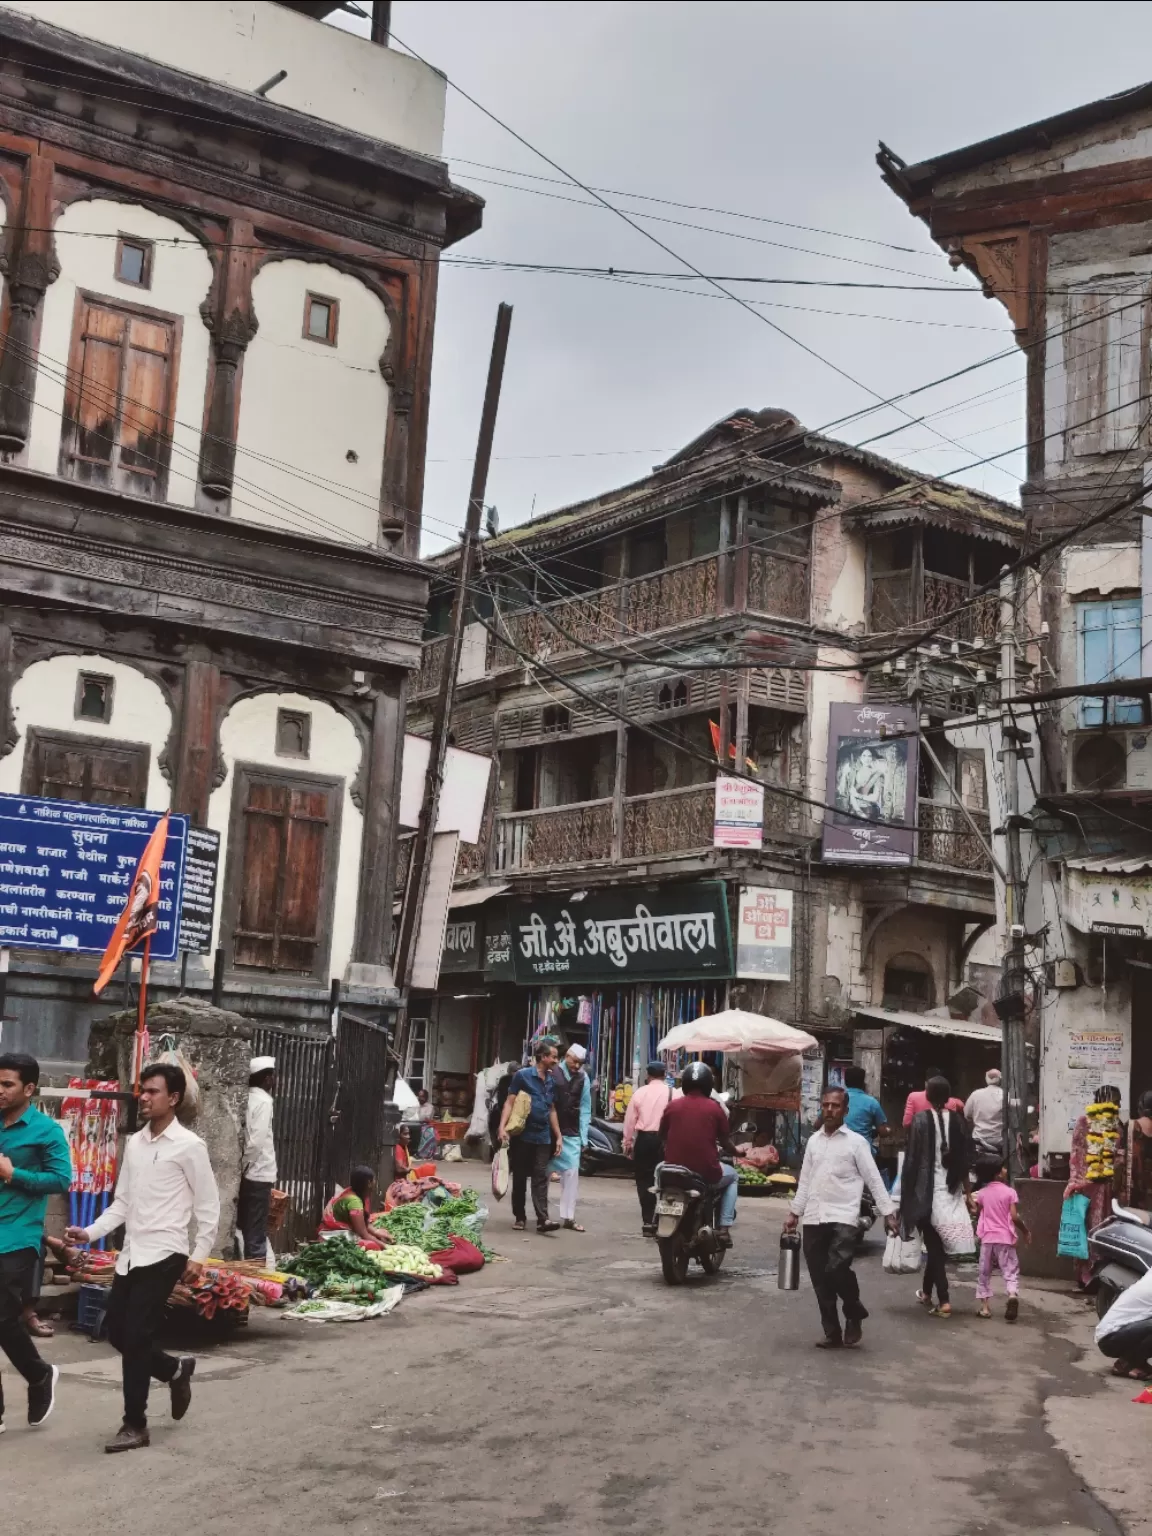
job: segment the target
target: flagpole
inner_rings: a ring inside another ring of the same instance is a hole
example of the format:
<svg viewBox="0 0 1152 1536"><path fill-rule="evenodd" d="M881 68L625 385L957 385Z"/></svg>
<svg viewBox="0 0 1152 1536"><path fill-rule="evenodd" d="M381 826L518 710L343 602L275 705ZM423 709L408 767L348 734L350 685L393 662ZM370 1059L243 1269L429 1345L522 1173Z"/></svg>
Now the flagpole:
<svg viewBox="0 0 1152 1536"><path fill-rule="evenodd" d="M135 1069L134 1076L134 1092L138 1097L140 1090L140 1076L143 1064L141 1057L141 1047L146 1025L147 990L151 937L151 932L146 936L141 963L141 969L138 999L137 1024L134 1048Z"/></svg>

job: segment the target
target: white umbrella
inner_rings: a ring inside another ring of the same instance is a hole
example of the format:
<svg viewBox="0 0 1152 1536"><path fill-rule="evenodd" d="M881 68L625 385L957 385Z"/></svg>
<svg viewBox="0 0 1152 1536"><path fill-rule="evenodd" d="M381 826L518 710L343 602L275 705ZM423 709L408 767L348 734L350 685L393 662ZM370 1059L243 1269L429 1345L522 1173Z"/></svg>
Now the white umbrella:
<svg viewBox="0 0 1152 1536"><path fill-rule="evenodd" d="M659 1051L743 1053L759 1056L773 1056L800 1053L818 1044L817 1040L809 1034L770 1017L740 1010L726 1010L717 1014L703 1017L675 1025L658 1044Z"/></svg>

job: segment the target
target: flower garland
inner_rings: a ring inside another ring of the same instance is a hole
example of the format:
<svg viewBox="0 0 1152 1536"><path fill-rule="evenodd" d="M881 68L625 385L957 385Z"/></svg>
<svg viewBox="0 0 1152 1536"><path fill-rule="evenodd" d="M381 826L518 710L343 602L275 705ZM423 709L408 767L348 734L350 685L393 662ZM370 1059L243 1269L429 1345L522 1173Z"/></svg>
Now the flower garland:
<svg viewBox="0 0 1152 1536"><path fill-rule="evenodd" d="M1108 1101L1089 1104L1086 1109L1089 1124L1086 1139L1086 1179L1093 1182L1107 1181L1113 1177L1115 1155L1120 1129L1119 1106Z"/></svg>

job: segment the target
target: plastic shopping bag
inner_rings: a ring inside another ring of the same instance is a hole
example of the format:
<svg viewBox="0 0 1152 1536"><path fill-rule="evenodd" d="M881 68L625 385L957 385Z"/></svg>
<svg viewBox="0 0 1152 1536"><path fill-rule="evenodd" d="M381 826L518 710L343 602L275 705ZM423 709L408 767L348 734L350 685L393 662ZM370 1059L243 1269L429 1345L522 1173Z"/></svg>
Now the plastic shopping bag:
<svg viewBox="0 0 1152 1536"><path fill-rule="evenodd" d="M888 1234L882 1264L884 1271L894 1274L908 1274L918 1272L921 1266L921 1242L919 1236L906 1241L898 1232Z"/></svg>
<svg viewBox="0 0 1152 1536"><path fill-rule="evenodd" d="M503 1198L507 1191L510 1177L508 1148L501 1146L495 1154L491 1167L491 1182L493 1197L498 1200Z"/></svg>
<svg viewBox="0 0 1152 1536"><path fill-rule="evenodd" d="M1084 1261L1089 1258L1086 1223L1086 1214L1089 1204L1089 1198L1081 1193L1067 1197L1063 1202L1059 1227L1057 1251L1060 1256Z"/></svg>

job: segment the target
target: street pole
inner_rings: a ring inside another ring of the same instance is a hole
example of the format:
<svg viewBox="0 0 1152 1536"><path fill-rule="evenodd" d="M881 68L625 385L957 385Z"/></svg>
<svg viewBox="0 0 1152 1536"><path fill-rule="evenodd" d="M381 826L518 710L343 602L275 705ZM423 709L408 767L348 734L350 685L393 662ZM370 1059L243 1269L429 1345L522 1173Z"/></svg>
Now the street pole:
<svg viewBox="0 0 1152 1536"><path fill-rule="evenodd" d="M453 601L449 638L433 718L427 779L402 905L396 949L395 978L400 994L396 1036L396 1048L402 1072L407 1047L409 995L421 914L426 894L449 739L450 724L468 610L467 598L478 542L513 307L502 302L498 309L463 535L457 583Z"/></svg>
<svg viewBox="0 0 1152 1536"><path fill-rule="evenodd" d="M1022 1142L1027 1126L1028 1075L1025 1042L1025 936L1024 885L1019 809L1019 767L1021 742L1028 738L1011 719L1001 726L1006 851L1005 924L1001 988L1002 1080L1004 1095L1005 1152L1010 1179L1014 1182L1027 1173ZM1000 584L1000 698L1013 699L1016 693L1016 646L1015 635L1016 595L1014 578L1005 570Z"/></svg>

